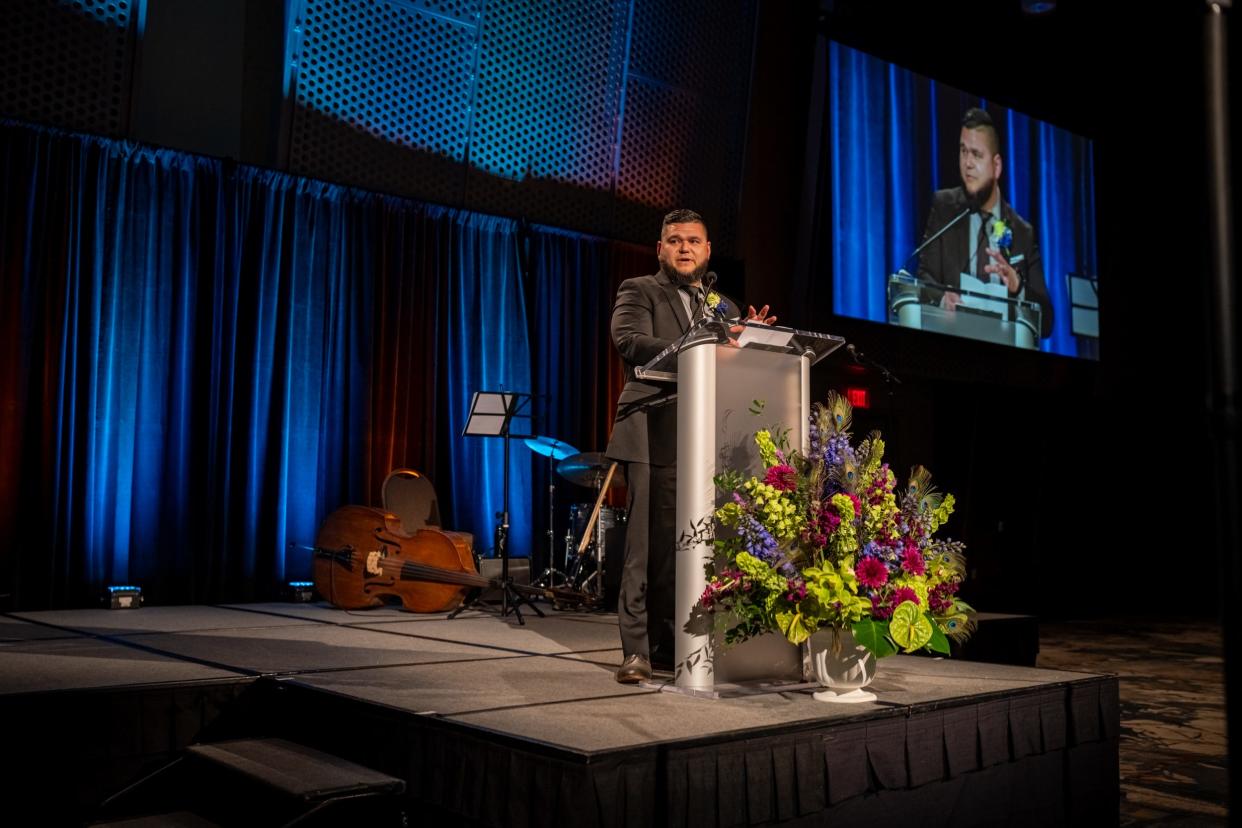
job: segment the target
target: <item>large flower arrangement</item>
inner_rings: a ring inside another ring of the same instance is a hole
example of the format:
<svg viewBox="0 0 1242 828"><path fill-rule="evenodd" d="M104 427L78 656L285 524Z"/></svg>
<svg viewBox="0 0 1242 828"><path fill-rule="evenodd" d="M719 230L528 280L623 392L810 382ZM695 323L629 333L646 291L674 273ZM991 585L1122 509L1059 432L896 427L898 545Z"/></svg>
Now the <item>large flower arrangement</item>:
<svg viewBox="0 0 1242 828"><path fill-rule="evenodd" d="M810 450L806 455L788 448L788 431L761 429L754 437L765 471L761 478L730 470L716 477L716 484L729 498L714 514L723 531L713 533L714 556L707 568L708 585L700 600L700 608L714 616L728 644L777 629L793 644L800 644L821 628L849 629L857 641L879 657L924 649L948 655L950 638L964 640L973 628L973 609L956 596L964 574L964 544L932 537L953 511L954 496L940 494L930 485L930 475L921 465L912 470L907 487L899 493L895 475L883 461L884 443L878 431L856 444L851 442L852 407L834 391L824 404L815 404L810 419Z"/></svg>

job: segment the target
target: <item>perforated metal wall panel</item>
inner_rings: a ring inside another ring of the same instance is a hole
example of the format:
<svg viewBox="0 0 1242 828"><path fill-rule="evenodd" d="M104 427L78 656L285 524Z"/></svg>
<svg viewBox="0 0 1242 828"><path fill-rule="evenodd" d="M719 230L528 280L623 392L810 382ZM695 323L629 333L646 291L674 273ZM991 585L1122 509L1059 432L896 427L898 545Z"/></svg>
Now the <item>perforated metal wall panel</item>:
<svg viewBox="0 0 1242 828"><path fill-rule="evenodd" d="M305 11L294 21L294 104L289 157L291 171L351 184L613 236L648 241L657 234L659 217L672 206L692 206L711 218L715 244L727 250L731 243L741 174L754 20L753 1L710 0L684 5L642 0L305 0Z"/></svg>
<svg viewBox="0 0 1242 828"><path fill-rule="evenodd" d="M111 136L122 135L126 129L134 48L135 0L0 0L0 114L8 117Z"/></svg>
<svg viewBox="0 0 1242 828"><path fill-rule="evenodd" d="M289 165L291 171L383 191L402 193L460 204L464 181L464 168L475 88L474 67L477 51L477 13L481 0L465 0L421 3L362 0L308 0L303 15L293 21L294 37L301 38L292 55L298 67Z"/></svg>
<svg viewBox="0 0 1242 828"><path fill-rule="evenodd" d="M619 209L615 232L623 238L652 238L652 211L639 209L643 205L689 206L706 216L717 249L730 250L734 238L743 161L755 15L753 1L668 3L660 0L634 0L633 29L626 97L627 101L616 190Z"/></svg>
<svg viewBox="0 0 1242 828"><path fill-rule="evenodd" d="M483 12L476 115L470 149L471 168L465 202L475 209L536 218L541 221L602 233L608 233L621 78L624 68L629 3L612 0L581 0L550 5L546 0L488 0Z"/></svg>

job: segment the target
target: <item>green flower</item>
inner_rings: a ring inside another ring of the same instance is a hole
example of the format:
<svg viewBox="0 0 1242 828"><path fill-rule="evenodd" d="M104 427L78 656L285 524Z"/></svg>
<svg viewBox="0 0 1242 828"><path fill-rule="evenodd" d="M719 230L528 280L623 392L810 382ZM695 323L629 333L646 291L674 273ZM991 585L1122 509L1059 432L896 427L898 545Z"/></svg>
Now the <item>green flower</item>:
<svg viewBox="0 0 1242 828"><path fill-rule="evenodd" d="M755 432L755 441L760 453L760 454L766 469L778 464L778 459L776 455L777 449L769 430L763 429Z"/></svg>

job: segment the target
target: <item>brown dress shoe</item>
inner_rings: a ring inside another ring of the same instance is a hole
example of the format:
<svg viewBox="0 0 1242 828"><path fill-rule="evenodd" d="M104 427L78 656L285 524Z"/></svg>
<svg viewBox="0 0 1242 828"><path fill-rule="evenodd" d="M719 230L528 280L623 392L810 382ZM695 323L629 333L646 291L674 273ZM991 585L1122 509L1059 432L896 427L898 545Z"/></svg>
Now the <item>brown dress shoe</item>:
<svg viewBox="0 0 1242 828"><path fill-rule="evenodd" d="M636 684L642 681L646 681L652 679L652 669L649 660L643 656L636 653L625 658L622 664L618 669L615 676L617 682L627 684Z"/></svg>

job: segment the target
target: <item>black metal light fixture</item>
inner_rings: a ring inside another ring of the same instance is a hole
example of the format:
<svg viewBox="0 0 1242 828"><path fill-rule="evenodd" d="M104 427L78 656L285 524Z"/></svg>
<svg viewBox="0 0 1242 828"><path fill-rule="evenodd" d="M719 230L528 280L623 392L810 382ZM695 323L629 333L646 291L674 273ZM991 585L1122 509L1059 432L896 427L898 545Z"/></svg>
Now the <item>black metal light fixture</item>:
<svg viewBox="0 0 1242 828"><path fill-rule="evenodd" d="M106 587L102 599L104 606L111 609L136 609L142 606L143 601L141 587L134 585L111 585Z"/></svg>

